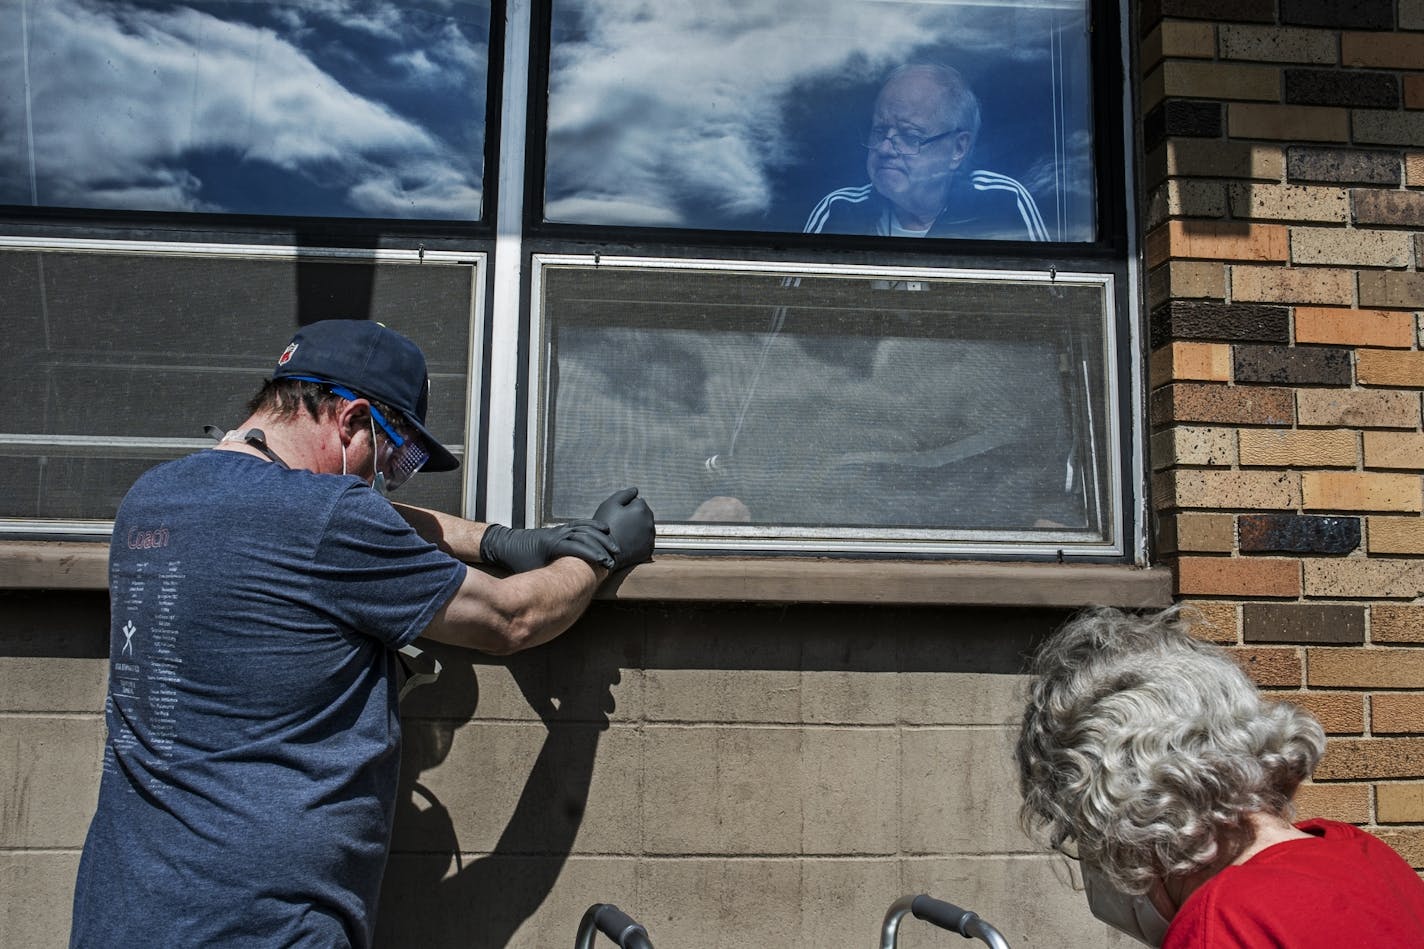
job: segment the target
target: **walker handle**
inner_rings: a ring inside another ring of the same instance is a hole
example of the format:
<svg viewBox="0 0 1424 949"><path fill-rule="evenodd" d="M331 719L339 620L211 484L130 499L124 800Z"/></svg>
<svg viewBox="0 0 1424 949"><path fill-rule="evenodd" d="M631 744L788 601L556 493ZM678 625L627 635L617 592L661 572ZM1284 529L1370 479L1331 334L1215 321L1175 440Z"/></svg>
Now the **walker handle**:
<svg viewBox="0 0 1424 949"><path fill-rule="evenodd" d="M645 929L614 904L602 903L591 906L584 915L576 943L576 949L592 949L595 928L603 933L624 949L654 949Z"/></svg>
<svg viewBox="0 0 1424 949"><path fill-rule="evenodd" d="M911 903L911 912L914 917L931 923L940 928L966 936L971 936L966 930L970 922L977 917L976 913L961 908L951 903L925 895L917 895Z"/></svg>
<svg viewBox="0 0 1424 949"><path fill-rule="evenodd" d="M910 903L910 911L915 917L968 938L983 941L995 949L1008 949L1008 944L1001 933L976 913L923 894L913 898Z"/></svg>

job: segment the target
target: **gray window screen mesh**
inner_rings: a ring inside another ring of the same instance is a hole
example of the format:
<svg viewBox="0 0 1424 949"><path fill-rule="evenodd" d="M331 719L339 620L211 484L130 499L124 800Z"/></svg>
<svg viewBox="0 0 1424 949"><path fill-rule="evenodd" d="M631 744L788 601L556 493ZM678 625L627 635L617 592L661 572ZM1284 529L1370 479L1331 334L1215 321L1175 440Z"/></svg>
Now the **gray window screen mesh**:
<svg viewBox="0 0 1424 949"><path fill-rule="evenodd" d="M245 405L270 372L290 336L301 323L340 316L376 319L412 338L426 352L433 382L429 424L441 441L458 451L465 440L474 265L315 258L113 253L52 250L0 250L0 301L4 301L7 346L0 348L0 374L5 380L7 413L0 427L0 519L109 519L134 477L153 464L202 448L165 439L203 439L203 425L235 426L245 418ZM455 511L463 506L460 474L419 476L400 492L401 499Z"/></svg>
<svg viewBox="0 0 1424 949"><path fill-rule="evenodd" d="M914 538L1103 543L1112 533L1111 397L1104 358L1109 288L1104 280L915 279L611 266L548 265L541 270L543 343L539 515L544 522L587 515L611 487L637 484L659 517L661 533L677 533L676 524L714 526L728 537L779 533Z"/></svg>

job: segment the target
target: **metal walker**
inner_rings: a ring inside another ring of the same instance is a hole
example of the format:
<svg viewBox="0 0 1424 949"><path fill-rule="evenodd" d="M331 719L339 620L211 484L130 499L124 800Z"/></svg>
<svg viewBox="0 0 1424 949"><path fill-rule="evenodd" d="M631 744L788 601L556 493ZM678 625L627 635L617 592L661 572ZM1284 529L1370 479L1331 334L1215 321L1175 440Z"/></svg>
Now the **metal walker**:
<svg viewBox="0 0 1424 949"><path fill-rule="evenodd" d="M885 916L881 930L880 949L895 949L901 921L909 915L965 937L978 939L996 949L1010 949L1009 944L998 930L975 913L950 903L921 894L904 896L892 903ZM580 922L574 949L592 949L598 932L602 933L623 949L654 949L646 929L612 903L597 903L588 908Z"/></svg>

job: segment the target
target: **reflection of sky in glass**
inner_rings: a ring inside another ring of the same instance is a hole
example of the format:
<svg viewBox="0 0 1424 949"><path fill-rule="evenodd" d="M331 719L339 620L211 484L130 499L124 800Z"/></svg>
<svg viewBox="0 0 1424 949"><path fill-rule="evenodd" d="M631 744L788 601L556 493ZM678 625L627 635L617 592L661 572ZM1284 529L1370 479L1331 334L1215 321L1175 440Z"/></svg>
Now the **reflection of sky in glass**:
<svg viewBox="0 0 1424 949"><path fill-rule="evenodd" d="M0 204L333 216L476 219L481 213L489 0L420 0L395 4L365 0L306 0L302 3L207 0L106 3L89 0L0 0Z"/></svg>
<svg viewBox="0 0 1424 949"><path fill-rule="evenodd" d="M1055 240L1092 240L1094 233L1090 68L1085 0L804 0L704 2L693 0L555 0L550 85L545 218L573 223L800 231L817 200L833 189L866 183L865 150L859 145L879 83L892 68L910 61L940 61L963 71L982 103L983 129L970 165L1015 177L1031 189Z"/></svg>

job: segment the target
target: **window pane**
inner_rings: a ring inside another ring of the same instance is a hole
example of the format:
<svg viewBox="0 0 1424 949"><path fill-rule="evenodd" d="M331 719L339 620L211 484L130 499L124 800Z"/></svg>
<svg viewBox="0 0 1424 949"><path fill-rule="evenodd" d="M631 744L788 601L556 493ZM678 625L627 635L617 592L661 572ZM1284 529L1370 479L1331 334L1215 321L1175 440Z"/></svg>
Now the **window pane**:
<svg viewBox="0 0 1424 949"><path fill-rule="evenodd" d="M396 4L364 0L148 0L125 4L79 0L0 0L0 181L0 204L64 207L350 217L470 219L480 218L489 30L489 0L418 0Z"/></svg>
<svg viewBox="0 0 1424 949"><path fill-rule="evenodd" d="M0 372L12 397L0 434L0 518L108 519L137 473L161 461L206 448L203 425L236 426L246 417L245 405L271 371L282 348L300 323L350 314L378 320L411 337L426 353L433 384L428 423L440 441L459 452L467 433L468 369L474 281L470 264L385 262L277 257L203 256L51 250L0 250L0 299L5 300L9 343L0 352ZM443 474L417 477L399 492L400 499L456 511L462 507L462 477Z"/></svg>
<svg viewBox="0 0 1424 949"><path fill-rule="evenodd" d="M546 523L586 515L614 487L637 484L659 517L659 542L710 536L757 544L769 538L810 539L809 547L874 546L875 540L990 543L1103 544L1113 536L1112 399L1106 361L1110 288L1107 278L1021 275L954 275L950 272L812 274L742 269L654 269L603 260L595 267L556 261L540 269L543 352L538 518Z"/></svg>
<svg viewBox="0 0 1424 949"><path fill-rule="evenodd" d="M604 0L553 0L545 216L550 222L767 231L913 235L924 227L934 237L1072 241L1092 241L1096 234L1087 0L735 0L711 4L629 4Z"/></svg>

